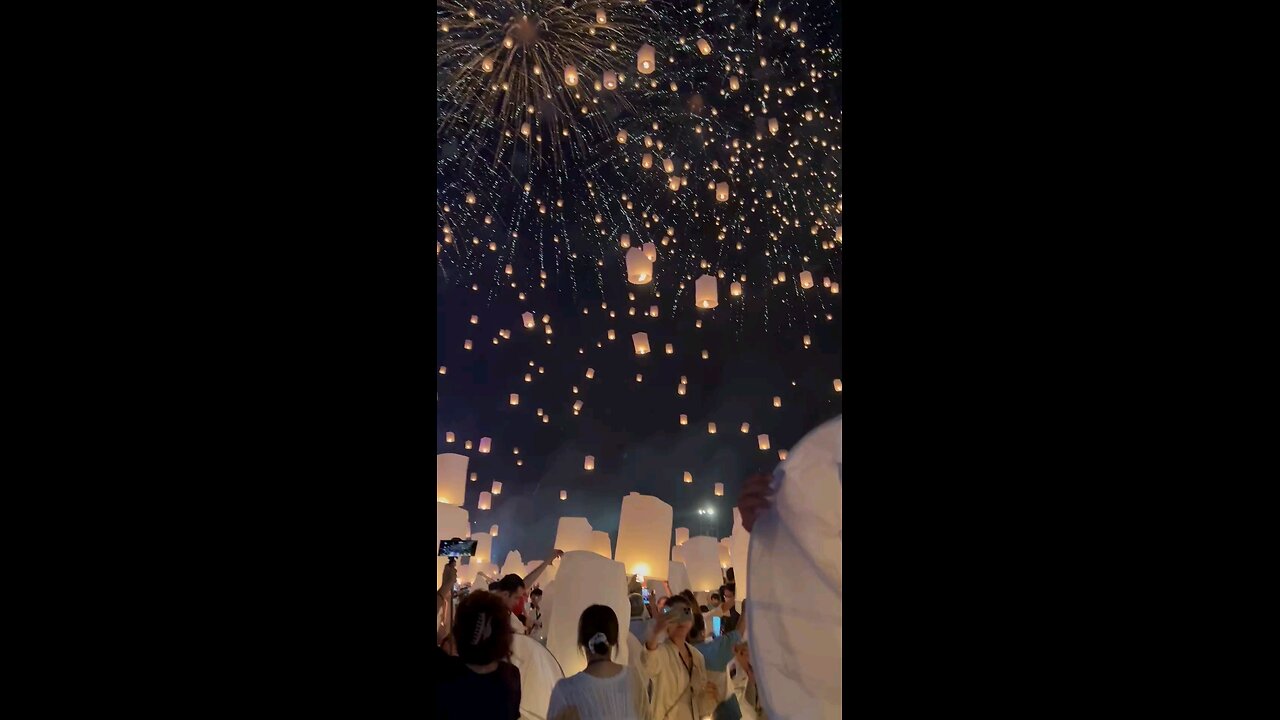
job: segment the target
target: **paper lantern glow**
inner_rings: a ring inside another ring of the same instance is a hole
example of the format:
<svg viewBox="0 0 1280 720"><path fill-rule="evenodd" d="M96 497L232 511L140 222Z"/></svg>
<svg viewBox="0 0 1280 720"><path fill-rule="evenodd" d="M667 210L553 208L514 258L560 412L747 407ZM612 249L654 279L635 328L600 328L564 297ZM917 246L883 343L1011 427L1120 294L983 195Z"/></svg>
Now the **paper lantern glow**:
<svg viewBox="0 0 1280 720"><path fill-rule="evenodd" d="M672 507L656 497L631 493L623 498L614 558L625 565L627 575L638 575L666 580L669 568L669 540L671 536L673 515Z"/></svg>

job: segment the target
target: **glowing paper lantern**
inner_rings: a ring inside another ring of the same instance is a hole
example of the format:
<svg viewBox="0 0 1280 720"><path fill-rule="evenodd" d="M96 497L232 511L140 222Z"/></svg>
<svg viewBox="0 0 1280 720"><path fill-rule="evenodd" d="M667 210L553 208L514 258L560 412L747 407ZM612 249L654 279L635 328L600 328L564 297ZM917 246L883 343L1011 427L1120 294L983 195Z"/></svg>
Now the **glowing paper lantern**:
<svg viewBox="0 0 1280 720"><path fill-rule="evenodd" d="M674 162L671 158L667 158L663 160L663 168L665 172L669 174L673 173L675 168Z"/></svg>
<svg viewBox="0 0 1280 720"><path fill-rule="evenodd" d="M777 134L779 128L779 124L777 118L770 118L768 121L768 127L771 134Z"/></svg>
<svg viewBox="0 0 1280 720"><path fill-rule="evenodd" d="M451 443L455 442L455 434L452 432L446 432L445 439L446 443Z"/></svg>
<svg viewBox="0 0 1280 720"><path fill-rule="evenodd" d="M684 426L688 424L688 422L687 415L681 413L680 418L680 425Z"/></svg>
<svg viewBox="0 0 1280 720"><path fill-rule="evenodd" d="M735 75L731 75L729 78L729 86L732 91L737 91L740 86L738 77Z"/></svg>
<svg viewBox="0 0 1280 720"><path fill-rule="evenodd" d="M724 496L724 490L723 483L715 483L714 492L715 496Z"/></svg>
<svg viewBox="0 0 1280 720"><path fill-rule="evenodd" d="M483 72L488 73L493 70L494 64L492 58L486 56L481 60L481 65Z"/></svg>
<svg viewBox="0 0 1280 720"><path fill-rule="evenodd" d="M513 550L508 553L500 571L500 575L503 576L510 574L515 574L522 577L525 575L524 570L525 566L519 551Z"/></svg>
<svg viewBox="0 0 1280 720"><path fill-rule="evenodd" d="M688 540L690 536L688 527L675 528L675 545L681 545Z"/></svg>
<svg viewBox="0 0 1280 720"><path fill-rule="evenodd" d="M525 137L529 137L531 130L531 125L527 122L523 122L520 129L520 134Z"/></svg>
<svg viewBox="0 0 1280 720"><path fill-rule="evenodd" d="M546 590L543 623L547 633L546 647L556 658L567 677L579 673L586 667L586 657L578 646L578 624L584 610L593 605L603 605L613 610L622 629L630 618L630 606L627 596L627 577L622 565L592 552L575 551L567 553L561 558L554 585ZM629 657L627 643L621 642L615 660L620 663L636 663L639 659ZM630 634L623 630L619 634Z"/></svg>
<svg viewBox="0 0 1280 720"><path fill-rule="evenodd" d="M749 424L744 422L741 426L741 432L745 434L749 432Z"/></svg>
<svg viewBox="0 0 1280 720"><path fill-rule="evenodd" d="M677 545L672 547L671 554L671 561L677 563L683 564L684 558L682 546Z"/></svg>
<svg viewBox="0 0 1280 720"><path fill-rule="evenodd" d="M573 408L574 414L579 413L583 406L583 401L579 400L574 402Z"/></svg>
<svg viewBox="0 0 1280 720"><path fill-rule="evenodd" d="M628 575L639 575L660 579L667 579L669 567L669 540L671 536L673 513L672 507L658 498L633 492L623 499L614 558L623 563Z"/></svg>
<svg viewBox="0 0 1280 720"><path fill-rule="evenodd" d="M634 284L641 285L650 283L653 278L653 261L649 259L641 248L632 248L627 251L625 258L629 281Z"/></svg>
<svg viewBox="0 0 1280 720"><path fill-rule="evenodd" d="M724 202L728 200L729 196L729 186L727 182L721 182L716 185L716 198L717 202Z"/></svg>
<svg viewBox="0 0 1280 720"><path fill-rule="evenodd" d="M499 533L499 525L495 524L491 526L489 533L491 537L497 537Z"/></svg>
<svg viewBox="0 0 1280 720"><path fill-rule="evenodd" d="M636 355L646 355L650 353L650 347L647 334L643 332L637 332L632 335L633 343Z"/></svg>
<svg viewBox="0 0 1280 720"><path fill-rule="evenodd" d="M472 341L473 340L467 339L464 342L464 349L467 350L471 350L473 346Z"/></svg>
<svg viewBox="0 0 1280 720"><path fill-rule="evenodd" d="M561 517L558 522L553 548L566 552L583 550L590 551L592 544L592 528L588 520L583 517Z"/></svg>
<svg viewBox="0 0 1280 720"><path fill-rule="evenodd" d="M738 297L742 295L742 289L741 284L735 281L730 284L730 295L733 297Z"/></svg>
<svg viewBox="0 0 1280 720"><path fill-rule="evenodd" d="M531 328L535 327L535 320L534 315L530 312L526 312L522 314L523 324L525 328Z"/></svg>
<svg viewBox="0 0 1280 720"><path fill-rule="evenodd" d="M835 234L835 242L842 243L842 226L837 226Z"/></svg>
<svg viewBox="0 0 1280 720"><path fill-rule="evenodd" d="M696 44L701 54L705 56L711 53L711 47L707 40L700 38Z"/></svg>
<svg viewBox="0 0 1280 720"><path fill-rule="evenodd" d="M672 593L677 594L681 593L686 590L692 590L688 572L683 559L677 559L673 557L670 565L668 585L670 586ZM675 550L682 550L682 548L673 548L673 555Z"/></svg>
<svg viewBox="0 0 1280 720"><path fill-rule="evenodd" d="M629 234L624 233L620 235L620 245L622 249L626 249L630 248L630 238Z"/></svg>
<svg viewBox="0 0 1280 720"><path fill-rule="evenodd" d="M564 69L564 80L566 85L570 87L576 86L578 82L578 72L575 66L571 64L567 64Z"/></svg>
<svg viewBox="0 0 1280 720"><path fill-rule="evenodd" d="M669 355L673 354L674 351L673 344L669 343L665 345L665 353Z"/></svg>
<svg viewBox="0 0 1280 720"><path fill-rule="evenodd" d="M608 532L593 530L591 534L591 551L606 558L612 559L612 551L611 542Z"/></svg>
<svg viewBox="0 0 1280 720"><path fill-rule="evenodd" d="M494 533L483 533L473 534L472 539L477 542L475 554L470 562L473 564L486 564L491 562L492 544ZM495 525L492 529L496 529Z"/></svg>
<svg viewBox="0 0 1280 720"><path fill-rule="evenodd" d="M627 140L628 135L626 129L620 129L617 134L616 139L619 144L625 144Z"/></svg>
<svg viewBox="0 0 1280 720"><path fill-rule="evenodd" d="M683 474L683 481L686 483L692 483L693 479L691 473L686 470Z"/></svg>
<svg viewBox="0 0 1280 720"><path fill-rule="evenodd" d="M595 459L593 455L586 455L584 461L584 470L590 471L595 469Z"/></svg>
<svg viewBox="0 0 1280 720"><path fill-rule="evenodd" d="M656 262L657 257L656 246L653 242L648 243L644 243L641 248L645 257L651 262Z"/></svg>
<svg viewBox="0 0 1280 720"><path fill-rule="evenodd" d="M758 445L760 450L770 450L770 440L768 434L759 434L758 437Z"/></svg>
<svg viewBox="0 0 1280 720"><path fill-rule="evenodd" d="M714 277L710 275L704 274L695 281L695 303L697 307L704 309L710 309L718 306L718 299L717 294L716 281Z"/></svg>
<svg viewBox="0 0 1280 720"><path fill-rule="evenodd" d="M586 379L590 379L594 378L595 372L593 368L587 368L585 375Z"/></svg>
<svg viewBox="0 0 1280 720"><path fill-rule="evenodd" d="M617 77L615 72L611 70L606 70L603 74L603 84L606 89L611 90L615 90L617 86Z"/></svg>
<svg viewBox="0 0 1280 720"><path fill-rule="evenodd" d="M779 461L784 461L788 458L788 453L786 449L779 449L778 451Z"/></svg>
<svg viewBox="0 0 1280 720"><path fill-rule="evenodd" d="M559 499L563 501L567 499L567 491L561 490Z"/></svg>
<svg viewBox="0 0 1280 720"><path fill-rule="evenodd" d="M653 162L653 158L651 153L646 152L642 155L641 164L642 168L647 169L651 169Z"/></svg>
<svg viewBox="0 0 1280 720"><path fill-rule="evenodd" d="M726 569L732 566L731 565L729 538L722 538L719 544L719 553L720 565L722 569Z"/></svg>
<svg viewBox="0 0 1280 720"><path fill-rule="evenodd" d="M509 404L516 407L519 403L519 395L515 393L510 394Z"/></svg>
<svg viewBox="0 0 1280 720"><path fill-rule="evenodd" d="M708 422L708 434L716 434L716 424L713 422Z"/></svg>
<svg viewBox="0 0 1280 720"><path fill-rule="evenodd" d="M464 503L465 495L467 465L469 460L466 456L452 453L437 454L437 502L461 507Z"/></svg>
<svg viewBox="0 0 1280 720"><path fill-rule="evenodd" d="M800 283L802 288L806 289L814 287L814 282L810 271L802 271L800 274Z"/></svg>
<svg viewBox="0 0 1280 720"><path fill-rule="evenodd" d="M842 383L840 379L834 379L833 384L834 388L837 393L842 392Z"/></svg>
<svg viewBox="0 0 1280 720"><path fill-rule="evenodd" d="M482 437L479 443L478 452L482 454L487 454L490 452L492 439L488 437Z"/></svg>
<svg viewBox="0 0 1280 720"><path fill-rule="evenodd" d="M491 493L483 491L479 494L478 507L479 510L491 510Z"/></svg>
<svg viewBox="0 0 1280 720"><path fill-rule="evenodd" d="M668 186L670 190L674 191L678 190L681 186L681 177L672 175L668 182Z"/></svg>
<svg viewBox="0 0 1280 720"><path fill-rule="evenodd" d="M610 340L616 340L616 334L615 330L611 328L607 333L607 338Z"/></svg>
<svg viewBox="0 0 1280 720"><path fill-rule="evenodd" d="M803 345L808 348L811 344L811 337L807 334L803 336Z"/></svg>
<svg viewBox="0 0 1280 720"><path fill-rule="evenodd" d="M492 483L491 489L492 495L496 496L501 494L502 482L494 480Z"/></svg>
<svg viewBox="0 0 1280 720"><path fill-rule="evenodd" d="M773 407L777 408L781 408L781 400L780 396L774 396L773 401Z"/></svg>
<svg viewBox="0 0 1280 720"><path fill-rule="evenodd" d="M639 49L637 53L637 70L642 74L648 75L653 73L656 67L656 51L651 45L643 44Z"/></svg>
<svg viewBox="0 0 1280 720"><path fill-rule="evenodd" d="M715 537L699 536L687 539L681 546L683 551L684 563L688 573L691 589L697 592L717 591L722 581L719 559L719 542Z"/></svg>

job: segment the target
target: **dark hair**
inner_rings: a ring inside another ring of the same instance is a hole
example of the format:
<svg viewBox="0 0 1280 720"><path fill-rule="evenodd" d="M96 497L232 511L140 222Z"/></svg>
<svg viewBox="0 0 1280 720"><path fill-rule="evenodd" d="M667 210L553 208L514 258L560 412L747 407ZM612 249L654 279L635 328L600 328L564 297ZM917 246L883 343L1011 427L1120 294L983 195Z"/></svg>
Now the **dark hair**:
<svg viewBox="0 0 1280 720"><path fill-rule="evenodd" d="M513 574L508 574L499 580L497 589L503 592L514 593L526 585L523 580L519 575Z"/></svg>
<svg viewBox="0 0 1280 720"><path fill-rule="evenodd" d="M736 587L734 583L730 583L721 587L722 598L724 593L733 593L736 597Z"/></svg>
<svg viewBox="0 0 1280 720"><path fill-rule="evenodd" d="M697 607L698 603L694 594L689 588L685 590L680 592L679 595L684 597L688 600L691 607Z"/></svg>
<svg viewBox="0 0 1280 720"><path fill-rule="evenodd" d="M611 607L600 605L592 605L585 609L580 618L578 629L578 645L598 655L610 655L615 652L618 644L619 625L618 618ZM594 646L588 647L592 637L598 633L603 633L608 644L607 648L598 643Z"/></svg>
<svg viewBox="0 0 1280 720"><path fill-rule="evenodd" d="M628 596L628 598L630 605L630 610L631 618L634 619L643 616L644 610L643 596L637 593L633 593Z"/></svg>
<svg viewBox="0 0 1280 720"><path fill-rule="evenodd" d="M708 606L706 605L700 605L699 607L699 611L704 613L709 611L708 610Z"/></svg>
<svg viewBox="0 0 1280 720"><path fill-rule="evenodd" d="M676 603L683 603L692 609L695 603L691 602L683 593L672 596L667 599L667 606L670 606Z"/></svg>
<svg viewBox="0 0 1280 720"><path fill-rule="evenodd" d="M535 588L529 595L536 597L540 597L543 593L542 588Z"/></svg>
<svg viewBox="0 0 1280 720"><path fill-rule="evenodd" d="M687 637L694 638L697 642L705 638L706 628L705 622L701 613L693 613L693 624Z"/></svg>
<svg viewBox="0 0 1280 720"><path fill-rule="evenodd" d="M488 584L488 590L491 592L498 591L500 583L495 581Z"/></svg>
<svg viewBox="0 0 1280 720"><path fill-rule="evenodd" d="M463 662L476 665L484 665L497 660L507 660L511 654L513 638L509 609L501 598L489 592L478 591L472 593L460 603L457 610L453 633L458 655Z"/></svg>
<svg viewBox="0 0 1280 720"><path fill-rule="evenodd" d="M722 598L721 597L718 592L713 592L710 596L711 601L712 600L719 600Z"/></svg>

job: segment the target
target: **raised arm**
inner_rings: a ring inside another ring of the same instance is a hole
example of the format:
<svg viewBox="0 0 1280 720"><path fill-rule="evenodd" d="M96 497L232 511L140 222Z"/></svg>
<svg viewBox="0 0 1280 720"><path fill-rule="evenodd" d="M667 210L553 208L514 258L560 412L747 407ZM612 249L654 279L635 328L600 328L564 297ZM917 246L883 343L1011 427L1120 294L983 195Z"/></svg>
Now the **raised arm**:
<svg viewBox="0 0 1280 720"><path fill-rule="evenodd" d="M526 588L532 590L537 580L549 564L563 555L563 551L556 549L542 564L527 576L524 580Z"/></svg>

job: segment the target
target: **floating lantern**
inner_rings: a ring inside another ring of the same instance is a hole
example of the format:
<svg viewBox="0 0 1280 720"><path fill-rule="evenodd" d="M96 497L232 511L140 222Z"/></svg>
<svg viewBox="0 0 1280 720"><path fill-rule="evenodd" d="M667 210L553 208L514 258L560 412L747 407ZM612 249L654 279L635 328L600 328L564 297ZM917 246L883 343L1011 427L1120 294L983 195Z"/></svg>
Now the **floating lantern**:
<svg viewBox="0 0 1280 720"><path fill-rule="evenodd" d="M513 269L512 265L508 264L507 264L504 269L504 273L509 276L513 274Z"/></svg>
<svg viewBox="0 0 1280 720"><path fill-rule="evenodd" d="M647 257L645 251L639 248L632 248L627 251L625 258L629 281L634 284L641 285L650 283L653 278L653 260Z"/></svg>
<svg viewBox="0 0 1280 720"><path fill-rule="evenodd" d="M567 553L575 551L590 551L592 528L587 518L582 517L561 517L558 522L553 547Z"/></svg>
<svg viewBox="0 0 1280 720"><path fill-rule="evenodd" d="M807 334L803 336L803 345L808 348L811 344L811 337Z"/></svg>
<svg viewBox="0 0 1280 720"><path fill-rule="evenodd" d="M649 242L651 243L644 243L642 247L644 256L651 262L656 262L657 256L655 243Z"/></svg>
<svg viewBox="0 0 1280 720"><path fill-rule="evenodd" d="M833 294L839 294L839 283L833 282L830 287L830 292Z"/></svg>
<svg viewBox="0 0 1280 720"><path fill-rule="evenodd" d="M673 344L669 343L665 345L665 353L669 355L673 354L674 351Z"/></svg>
<svg viewBox="0 0 1280 720"><path fill-rule="evenodd" d="M829 288L831 284L831 281L829 277L824 277L823 280L823 286L827 288Z"/></svg>
<svg viewBox="0 0 1280 720"><path fill-rule="evenodd" d="M608 532L593 530L591 534L591 544L590 551L600 555L606 558L612 559L612 551L610 539Z"/></svg>
<svg viewBox="0 0 1280 720"><path fill-rule="evenodd" d="M673 176L669 178L668 185L669 189L673 191L677 191L681 185L681 178L677 176Z"/></svg>
<svg viewBox="0 0 1280 720"><path fill-rule="evenodd" d="M745 434L749 432L749 424L744 422L743 424L742 422L741 429L740 427L741 432Z"/></svg>
<svg viewBox="0 0 1280 720"><path fill-rule="evenodd" d="M584 461L584 470L589 471L594 470L595 466L595 458L591 455L586 455Z"/></svg>
<svg viewBox="0 0 1280 720"><path fill-rule="evenodd" d="M716 185L716 198L717 202L724 202L728 200L729 196L729 184L726 182L721 182Z"/></svg>
<svg viewBox="0 0 1280 720"><path fill-rule="evenodd" d="M651 169L653 162L653 158L651 153L646 152L642 155L641 164L642 168L647 169Z"/></svg>
<svg viewBox="0 0 1280 720"><path fill-rule="evenodd" d="M779 124L777 118L770 118L768 121L768 127L771 134L777 134L779 128Z"/></svg>
<svg viewBox="0 0 1280 720"><path fill-rule="evenodd" d="M619 130L616 137L618 144L626 144L628 136L625 128Z"/></svg>
<svg viewBox="0 0 1280 720"><path fill-rule="evenodd" d="M534 315L530 312L526 312L522 314L523 324L525 328L531 328L535 327L535 322Z"/></svg>
<svg viewBox="0 0 1280 720"><path fill-rule="evenodd" d="M496 496L501 494L502 482L494 480L492 483L491 489L492 495Z"/></svg>
<svg viewBox="0 0 1280 720"><path fill-rule="evenodd" d="M779 282L785 282L786 280L786 273L783 271L779 271L777 278Z"/></svg>
<svg viewBox="0 0 1280 720"><path fill-rule="evenodd" d="M675 544L678 546L689 540L689 529L684 527L675 528Z"/></svg>
<svg viewBox="0 0 1280 720"><path fill-rule="evenodd" d="M445 443L451 443L455 442L455 434L452 432L446 432L445 437Z"/></svg>
<svg viewBox="0 0 1280 720"><path fill-rule="evenodd" d="M740 86L738 77L735 75L731 75L729 78L729 86L732 91L737 91Z"/></svg>
<svg viewBox="0 0 1280 720"><path fill-rule="evenodd" d="M730 295L733 297L740 297L742 294L742 289L740 283L735 281L730 284Z"/></svg>
<svg viewBox="0 0 1280 720"><path fill-rule="evenodd" d="M777 408L781 408L781 400L780 396L773 396L773 407Z"/></svg>
<svg viewBox="0 0 1280 720"><path fill-rule="evenodd" d="M491 537L497 537L499 533L499 525L495 524L491 526L489 533Z"/></svg>
<svg viewBox="0 0 1280 720"><path fill-rule="evenodd" d="M686 471L683 474L683 481L686 483L693 483L693 478L690 472Z"/></svg>
<svg viewBox="0 0 1280 720"><path fill-rule="evenodd" d="M511 393L509 403L513 406L517 406L519 403L519 395L515 393Z"/></svg>
<svg viewBox="0 0 1280 720"><path fill-rule="evenodd" d="M787 449L779 449L778 452L779 460L784 462L787 458Z"/></svg>
<svg viewBox="0 0 1280 720"><path fill-rule="evenodd" d="M701 354L702 359L704 359L704 360L709 358L709 353L708 351L704 349Z"/></svg>
<svg viewBox="0 0 1280 720"><path fill-rule="evenodd" d="M707 40L700 38L696 44L701 54L705 56L711 53L711 47Z"/></svg>
<svg viewBox="0 0 1280 720"><path fill-rule="evenodd" d="M638 383L642 382L642 374L637 373L636 378L636 382Z"/></svg>
<svg viewBox="0 0 1280 720"><path fill-rule="evenodd" d="M681 414L679 417L679 421L680 425L684 426L688 424L687 415Z"/></svg>
<svg viewBox="0 0 1280 720"><path fill-rule="evenodd" d="M486 454L490 453L491 445L491 438L487 437L482 437L480 440L478 449L479 453Z"/></svg>
<svg viewBox="0 0 1280 720"><path fill-rule="evenodd" d="M652 305L649 310L649 316L654 318L658 317L659 312L658 311L658 306Z"/></svg>
<svg viewBox="0 0 1280 720"><path fill-rule="evenodd" d="M710 275L704 274L697 279L695 283L695 303L697 307L704 309L709 309L717 307L718 303L716 281L714 277Z"/></svg>
<svg viewBox="0 0 1280 720"><path fill-rule="evenodd" d="M437 502L460 507L464 504L466 481L466 471L469 460L466 456L454 453L437 454Z"/></svg>
<svg viewBox="0 0 1280 720"><path fill-rule="evenodd" d="M468 449L468 450L472 448L473 444L471 440L467 440L464 444L464 449Z"/></svg>
<svg viewBox="0 0 1280 720"><path fill-rule="evenodd" d="M842 383L840 379L834 379L833 382L833 387L837 393L842 392Z"/></svg>
<svg viewBox="0 0 1280 720"><path fill-rule="evenodd" d="M573 408L573 412L578 415L583 406L583 401L579 400L574 403Z"/></svg>
<svg viewBox="0 0 1280 720"><path fill-rule="evenodd" d="M800 283L802 288L806 289L814 287L814 282L810 271L802 271L800 274Z"/></svg>
<svg viewBox="0 0 1280 720"><path fill-rule="evenodd" d="M492 58L486 56L481 60L481 65L483 72L488 73L492 71L494 67L494 64Z"/></svg>
<svg viewBox="0 0 1280 720"><path fill-rule="evenodd" d="M607 20L606 14L604 10L597 10L596 15L596 22L599 24L605 24Z"/></svg>
<svg viewBox="0 0 1280 720"><path fill-rule="evenodd" d="M653 73L656 67L656 51L651 45L643 44L639 49L637 53L637 70L642 74L648 75Z"/></svg>
<svg viewBox="0 0 1280 720"><path fill-rule="evenodd" d="M464 349L467 350L471 350L473 346L472 341L473 340L467 339L464 342Z"/></svg>
<svg viewBox="0 0 1280 720"><path fill-rule="evenodd" d="M568 499L567 498L567 491L563 490L560 491L559 499L563 501Z"/></svg>
<svg viewBox="0 0 1280 720"><path fill-rule="evenodd" d="M617 77L615 72L611 70L606 70L603 74L603 84L606 89L613 90L617 88Z"/></svg>
<svg viewBox="0 0 1280 720"><path fill-rule="evenodd" d="M673 173L675 168L674 161L670 158L665 158L663 161L663 168L665 172L669 174Z"/></svg>
<svg viewBox="0 0 1280 720"><path fill-rule="evenodd" d="M724 488L723 483L715 483L714 490L714 496L724 496Z"/></svg>
<svg viewBox="0 0 1280 720"><path fill-rule="evenodd" d="M686 385L682 383L682 384L678 385L677 392L678 395L682 396L686 395Z"/></svg>
<svg viewBox="0 0 1280 720"><path fill-rule="evenodd" d="M719 558L719 541L714 537L700 536L687 539L681 546L690 584L690 588L696 592L709 592L717 590L723 582Z"/></svg>
<svg viewBox="0 0 1280 720"><path fill-rule="evenodd" d="M622 249L626 249L630 248L630 238L629 234L624 233L620 235L620 245Z"/></svg>
<svg viewBox="0 0 1280 720"><path fill-rule="evenodd" d="M645 355L650 353L650 347L647 334L643 332L637 332L632 335L633 343L636 355Z"/></svg>
<svg viewBox="0 0 1280 720"><path fill-rule="evenodd" d="M564 80L566 85L570 87L576 86L578 82L578 72L575 66L571 64L565 66L564 71Z"/></svg>
<svg viewBox="0 0 1280 720"><path fill-rule="evenodd" d="M667 579L668 573L673 514L672 507L658 498L632 492L623 498L614 558L623 564L628 575L638 575L658 579Z"/></svg>
<svg viewBox="0 0 1280 720"><path fill-rule="evenodd" d="M520 134L525 137L529 136L531 132L531 125L527 122L523 122L520 128Z"/></svg>
<svg viewBox="0 0 1280 720"><path fill-rule="evenodd" d="M716 424L713 422L708 422L708 434L716 434Z"/></svg>
<svg viewBox="0 0 1280 720"><path fill-rule="evenodd" d="M835 234L835 242L842 243L842 226L837 226Z"/></svg>
<svg viewBox="0 0 1280 720"><path fill-rule="evenodd" d="M585 375L586 379L590 379L594 378L595 372L593 368L587 368Z"/></svg>
<svg viewBox="0 0 1280 720"><path fill-rule="evenodd" d="M768 434L759 434L758 437L758 445L760 450L765 451L770 450L770 440Z"/></svg>
<svg viewBox="0 0 1280 720"><path fill-rule="evenodd" d="M490 510L492 497L490 492L484 492L482 491L479 496L478 505L478 510Z"/></svg>
<svg viewBox="0 0 1280 720"><path fill-rule="evenodd" d="M612 341L616 339L616 334L614 329L609 329L607 333L607 338Z"/></svg>

